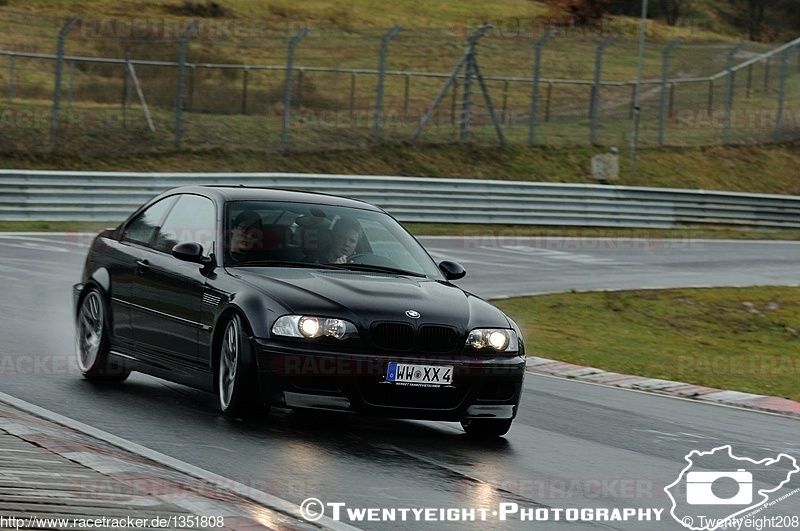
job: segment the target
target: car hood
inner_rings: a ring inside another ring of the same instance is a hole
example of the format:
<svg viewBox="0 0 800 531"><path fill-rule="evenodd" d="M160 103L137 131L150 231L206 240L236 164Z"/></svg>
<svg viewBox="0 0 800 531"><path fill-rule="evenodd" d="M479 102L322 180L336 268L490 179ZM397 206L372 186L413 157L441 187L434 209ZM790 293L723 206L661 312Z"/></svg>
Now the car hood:
<svg viewBox="0 0 800 531"><path fill-rule="evenodd" d="M464 329L479 327L510 327L509 321L501 311L478 297L464 291L452 284L428 278L357 271L251 267L229 270L234 274L282 306L285 313L314 315L346 318L365 327L375 321L405 321L420 324L427 323L448 324ZM414 310L421 315L414 320L406 315L406 310Z"/></svg>

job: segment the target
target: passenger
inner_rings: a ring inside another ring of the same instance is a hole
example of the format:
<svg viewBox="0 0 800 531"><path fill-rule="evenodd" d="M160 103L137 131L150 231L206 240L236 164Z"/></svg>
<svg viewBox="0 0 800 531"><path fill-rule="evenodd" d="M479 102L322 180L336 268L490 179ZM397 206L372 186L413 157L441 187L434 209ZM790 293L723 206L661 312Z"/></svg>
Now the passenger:
<svg viewBox="0 0 800 531"><path fill-rule="evenodd" d="M261 244L263 228L263 222L259 214L252 210L244 210L233 220L231 229L230 248L230 253L232 258L237 261L246 261L252 258L252 251L258 248Z"/></svg>
<svg viewBox="0 0 800 531"><path fill-rule="evenodd" d="M350 256L352 256L359 242L362 233L360 223L354 218L340 218L335 224L332 230L330 242L327 252L322 255L321 263L335 263L339 264L347 262Z"/></svg>

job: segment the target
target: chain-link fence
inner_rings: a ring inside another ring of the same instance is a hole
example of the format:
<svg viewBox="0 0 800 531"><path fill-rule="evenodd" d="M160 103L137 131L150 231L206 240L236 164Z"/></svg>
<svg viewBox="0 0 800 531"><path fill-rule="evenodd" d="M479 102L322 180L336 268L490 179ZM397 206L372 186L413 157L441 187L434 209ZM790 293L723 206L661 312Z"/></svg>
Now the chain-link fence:
<svg viewBox="0 0 800 531"><path fill-rule="evenodd" d="M638 45L635 38L613 35L604 29L545 28L524 33L489 27L352 29L276 28L244 20L183 20L61 19L0 10L0 97L0 152L57 152L83 154L139 154L184 149L212 149L297 152L356 148L384 142L469 143L488 145L594 145L624 147L631 140ZM678 146L775 142L800 138L800 39L783 45L690 42L648 38L645 52L638 146Z"/></svg>

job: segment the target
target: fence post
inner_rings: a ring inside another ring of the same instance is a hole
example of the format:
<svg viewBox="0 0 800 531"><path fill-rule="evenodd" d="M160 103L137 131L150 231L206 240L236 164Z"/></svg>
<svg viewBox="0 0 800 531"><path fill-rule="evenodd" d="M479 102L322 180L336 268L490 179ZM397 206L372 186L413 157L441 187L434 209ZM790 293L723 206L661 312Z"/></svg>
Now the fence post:
<svg viewBox="0 0 800 531"><path fill-rule="evenodd" d="M752 82L753 64L750 64L748 67L747 81L746 92L746 99L750 100L752 87Z"/></svg>
<svg viewBox="0 0 800 531"><path fill-rule="evenodd" d="M765 90L769 90L770 65L771 56L766 58L765 64L764 85Z"/></svg>
<svg viewBox="0 0 800 531"><path fill-rule="evenodd" d="M381 41L379 61L377 91L375 111L375 120L373 132L373 138L375 142L380 142L381 138L381 133L383 113L383 102L385 75L387 54L388 44L390 40L402 27L401 25L395 25L388 33L384 35Z"/></svg>
<svg viewBox="0 0 800 531"><path fill-rule="evenodd" d="M781 57L780 72L777 116L775 137L777 142L780 142L782 138L783 118L784 103L786 88L786 80L788 72L788 64L789 56L797 47L797 45L786 49L782 52Z"/></svg>
<svg viewBox="0 0 800 531"><path fill-rule="evenodd" d="M648 0L642 0L642 11L640 25L638 53L637 68L637 80L634 89L633 120L633 128L631 137L630 162L630 168L631 172L636 172L636 162L640 121L641 115L641 90L644 60L646 34L647 24Z"/></svg>
<svg viewBox="0 0 800 531"><path fill-rule="evenodd" d="M288 46L286 70L284 100L284 110L280 149L281 153L285 153L288 146L288 135L290 123L291 109L292 73L295 49L300 40L303 38L308 31L308 27L304 27L292 38Z"/></svg>
<svg viewBox="0 0 800 531"><path fill-rule="evenodd" d="M529 132L528 145L533 147L535 139L536 112L538 101L539 81L540 77L542 49L546 42L556 35L556 30L551 30L535 44L535 55L533 76L530 114L529 115Z"/></svg>
<svg viewBox="0 0 800 531"><path fill-rule="evenodd" d="M13 103L14 91L14 81L15 61L16 57L14 54L10 54L9 78L8 95L8 102L9 104Z"/></svg>
<svg viewBox="0 0 800 531"><path fill-rule="evenodd" d="M610 45L613 41L617 39L617 35L612 35L604 40L598 47L596 53L596 60L594 81L590 112L591 119L590 138L591 144L596 144L596 134L599 110L599 95L601 84L602 59L605 48Z"/></svg>
<svg viewBox="0 0 800 531"><path fill-rule="evenodd" d="M178 77L176 103L175 144L176 148L180 148L182 139L183 127L183 117L185 73L187 45L189 36L196 30L199 22L194 20L191 25L182 32L179 45Z"/></svg>
<svg viewBox="0 0 800 531"><path fill-rule="evenodd" d="M467 55L466 69L463 88L461 117L459 125L459 136L460 142L464 143L468 142L471 117L472 95L472 84L474 72L475 56L474 46L470 46Z"/></svg>
<svg viewBox="0 0 800 531"><path fill-rule="evenodd" d="M727 71L724 120L723 131L723 145L728 143L731 118L731 114L733 99L734 79L735 73L733 69L735 55L748 43L745 41L741 42L732 49L728 55L727 64Z"/></svg>
<svg viewBox="0 0 800 531"><path fill-rule="evenodd" d="M666 47L662 53L662 74L661 97L659 122L658 145L663 147L664 139L665 125L667 113L667 92L668 76L669 58L674 49L683 41L682 37L674 41Z"/></svg>
<svg viewBox="0 0 800 531"><path fill-rule="evenodd" d="M461 70L465 63L470 63L467 68L469 73L473 70L474 64L474 49L478 41L492 26L488 23L483 23L470 38L468 42L467 49L458 62L455 68L431 105L424 114L417 129L412 137L412 140L417 140L427 124L430 120L438 106L442 101L451 85L453 86L454 92L454 100L453 104L455 108L455 92L457 84L457 78Z"/></svg>
<svg viewBox="0 0 800 531"><path fill-rule="evenodd" d="M57 53L55 75L55 82L50 141L51 150L55 150L57 141L57 132L59 124L59 112L61 93L61 86L65 40L68 33L71 29L81 18L76 17L72 19L59 31L57 43Z"/></svg>

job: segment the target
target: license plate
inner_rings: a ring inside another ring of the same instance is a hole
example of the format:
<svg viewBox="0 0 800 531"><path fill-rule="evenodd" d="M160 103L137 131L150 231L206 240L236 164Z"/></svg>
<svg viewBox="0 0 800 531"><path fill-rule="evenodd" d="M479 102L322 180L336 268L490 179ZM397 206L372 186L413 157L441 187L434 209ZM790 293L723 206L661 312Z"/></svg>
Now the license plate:
<svg viewBox="0 0 800 531"><path fill-rule="evenodd" d="M453 366L435 366L411 364L406 364L394 362L390 362L387 371L387 381L396 383L426 385L434 385L439 386L452 384L453 370Z"/></svg>

